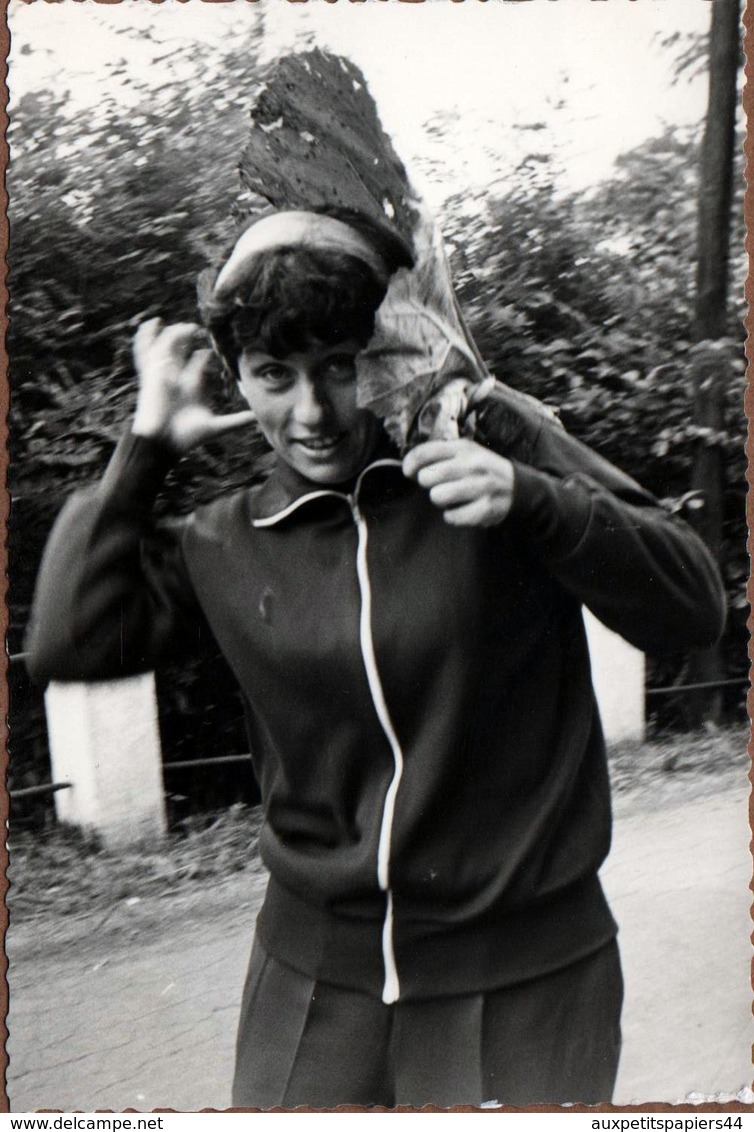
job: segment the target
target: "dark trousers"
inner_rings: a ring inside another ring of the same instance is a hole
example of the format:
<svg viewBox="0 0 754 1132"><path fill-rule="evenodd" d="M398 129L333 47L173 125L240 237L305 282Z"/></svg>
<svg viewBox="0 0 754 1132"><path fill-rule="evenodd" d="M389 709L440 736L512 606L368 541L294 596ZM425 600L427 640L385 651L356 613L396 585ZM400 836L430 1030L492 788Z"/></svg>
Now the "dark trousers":
<svg viewBox="0 0 754 1132"><path fill-rule="evenodd" d="M441 1106L492 1102L514 1105L608 1102L612 1097L620 1050L620 1016L623 988L618 949L614 941L575 964L537 979L491 992L386 1005L372 996L312 980L277 962L255 941L241 1007L233 1097L234 1107L305 1106L331 1108L339 1104Z"/></svg>

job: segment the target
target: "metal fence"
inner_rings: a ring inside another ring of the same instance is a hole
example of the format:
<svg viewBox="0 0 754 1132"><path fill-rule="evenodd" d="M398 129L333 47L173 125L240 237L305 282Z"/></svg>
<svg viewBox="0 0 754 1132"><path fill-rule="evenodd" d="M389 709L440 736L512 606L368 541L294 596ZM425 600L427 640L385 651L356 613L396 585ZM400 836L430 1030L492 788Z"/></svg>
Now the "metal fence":
<svg viewBox="0 0 754 1132"><path fill-rule="evenodd" d="M678 696L701 691L712 691L726 687L749 687L749 677L737 678L660 687L649 687L645 689L645 694L648 699L655 697ZM204 758L163 762L163 773L170 771L199 769L231 764L248 763L250 759L250 753ZM75 783L65 781L47 783L9 790L10 800L15 801L51 795L59 791L72 788ZM21 663L25 659L26 653L9 654L9 664Z"/></svg>

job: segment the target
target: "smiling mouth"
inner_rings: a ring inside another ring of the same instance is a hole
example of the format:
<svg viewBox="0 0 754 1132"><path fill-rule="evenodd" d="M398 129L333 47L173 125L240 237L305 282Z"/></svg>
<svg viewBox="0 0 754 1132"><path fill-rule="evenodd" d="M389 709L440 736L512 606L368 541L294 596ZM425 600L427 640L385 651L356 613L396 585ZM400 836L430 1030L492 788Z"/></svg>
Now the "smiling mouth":
<svg viewBox="0 0 754 1132"><path fill-rule="evenodd" d="M339 445L343 438L343 434L336 434L338 435L313 437L305 438L294 438L293 443L309 452L325 455L335 450Z"/></svg>

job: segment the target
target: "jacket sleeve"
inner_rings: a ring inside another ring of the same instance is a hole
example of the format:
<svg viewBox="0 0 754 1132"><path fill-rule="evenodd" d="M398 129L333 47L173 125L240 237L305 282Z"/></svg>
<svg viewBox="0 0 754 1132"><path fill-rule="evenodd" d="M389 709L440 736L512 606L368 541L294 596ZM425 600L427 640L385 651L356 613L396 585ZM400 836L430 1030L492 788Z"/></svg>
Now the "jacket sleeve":
<svg viewBox="0 0 754 1132"><path fill-rule="evenodd" d="M603 623L645 652L656 653L711 645L721 636L725 621L725 595L717 566L702 541L683 521L663 510L655 498L618 469L540 415L528 414L510 401L504 386L499 386L477 412L477 440L513 459L515 476L514 498L509 520L515 523L529 551L567 591L587 606Z"/></svg>
<svg viewBox="0 0 754 1132"><path fill-rule="evenodd" d="M182 556L180 524L157 526L152 519L153 502L176 456L161 443L129 434L122 439L99 486L78 493L67 502L53 529L40 568L25 645L27 667L34 681L43 685L50 681L91 681L124 677L148 670L200 631L201 618Z"/></svg>

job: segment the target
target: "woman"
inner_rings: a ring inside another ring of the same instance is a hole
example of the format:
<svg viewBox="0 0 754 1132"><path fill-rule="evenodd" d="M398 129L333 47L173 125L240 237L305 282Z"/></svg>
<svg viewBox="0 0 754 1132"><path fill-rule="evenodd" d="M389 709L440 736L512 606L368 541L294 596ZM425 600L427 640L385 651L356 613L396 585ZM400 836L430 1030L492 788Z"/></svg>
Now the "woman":
<svg viewBox="0 0 754 1132"><path fill-rule="evenodd" d="M191 642L205 618L241 685L265 816L260 846L271 880L258 923L239 1024L234 1105L368 1105L609 1101L619 1060L621 987L616 930L596 874L610 846L610 808L605 752L590 676L581 604L643 650L709 644L720 633L724 599L715 567L697 538L626 477L497 388L473 402L474 435L419 443L402 457L358 397L358 373L392 278L409 268L407 253L372 226L305 211L266 216L244 233L214 284L205 310L208 329L249 409L216 418L200 398L208 351L196 348L197 327L145 324L134 342L140 390L136 415L100 486L71 500L55 529L41 572L29 642L31 671L38 680L115 677L146 668ZM229 428L248 428L255 419L276 454L276 469L261 489L225 496L169 530L153 524L150 507L175 459Z"/></svg>

